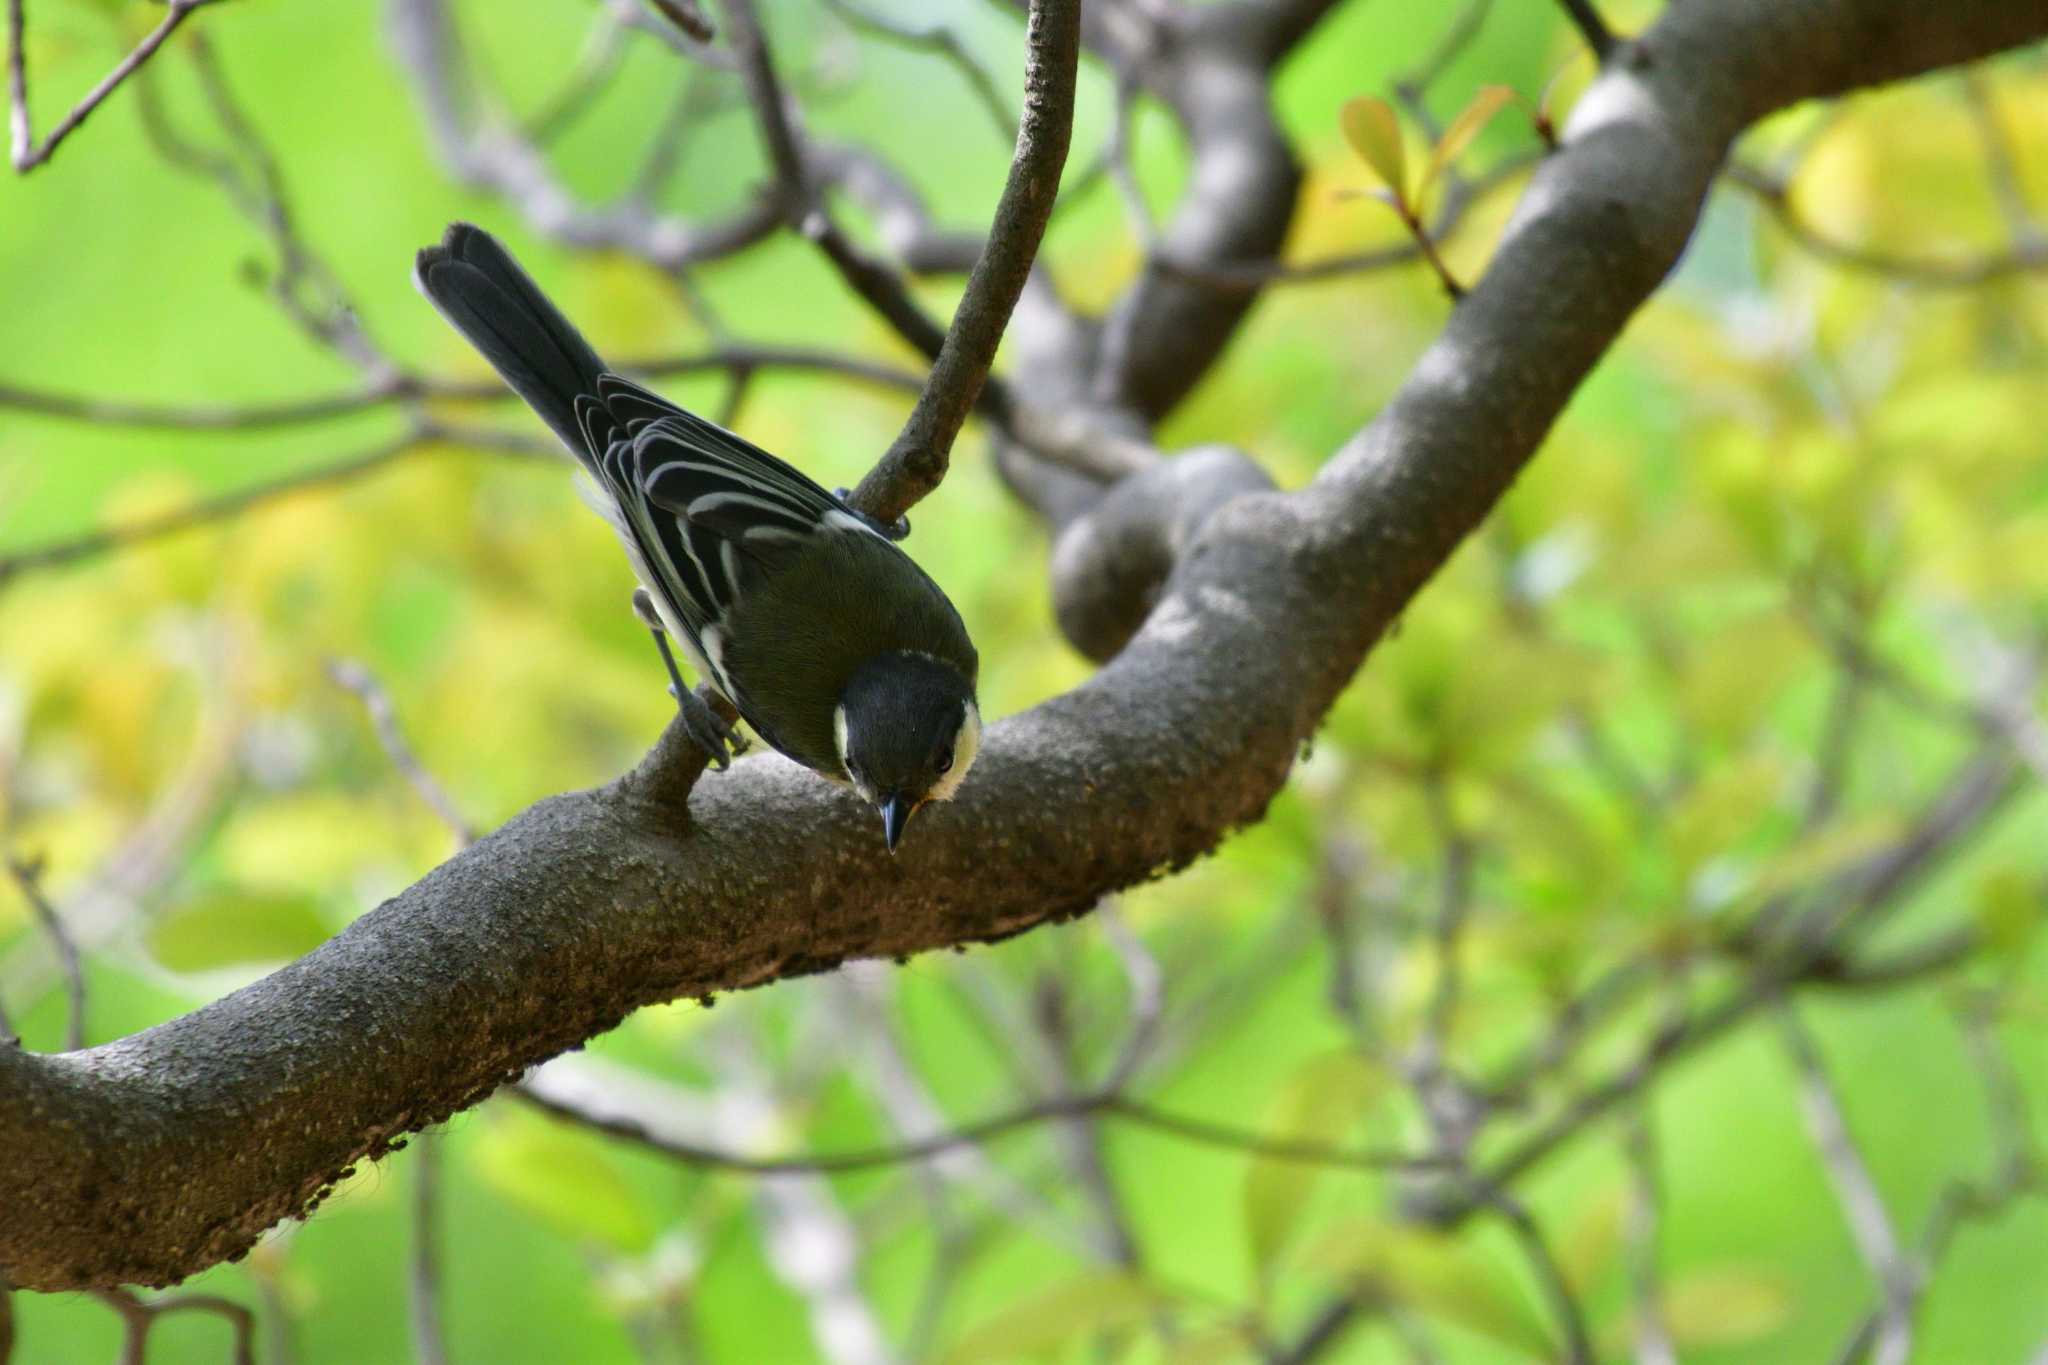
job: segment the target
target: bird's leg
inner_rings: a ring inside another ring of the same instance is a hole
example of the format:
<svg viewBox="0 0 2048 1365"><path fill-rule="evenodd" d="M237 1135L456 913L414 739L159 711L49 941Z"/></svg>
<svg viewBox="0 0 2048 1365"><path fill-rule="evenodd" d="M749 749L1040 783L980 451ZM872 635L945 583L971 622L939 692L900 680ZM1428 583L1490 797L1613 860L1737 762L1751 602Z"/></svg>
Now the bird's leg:
<svg viewBox="0 0 2048 1365"><path fill-rule="evenodd" d="M677 702L685 727L691 737L710 757L715 766L722 771L730 766L730 753L740 752L744 744L734 729L714 711L705 696L685 686L673 657L665 629L646 589L641 587L635 589L631 600L635 614L649 629L671 681L670 694Z"/></svg>
<svg viewBox="0 0 2048 1365"><path fill-rule="evenodd" d="M849 500L852 491L848 487L835 488L835 495L848 511L859 518L884 538L893 542L898 542L906 538L910 532L910 524L906 514L889 523L884 523L852 506Z"/></svg>

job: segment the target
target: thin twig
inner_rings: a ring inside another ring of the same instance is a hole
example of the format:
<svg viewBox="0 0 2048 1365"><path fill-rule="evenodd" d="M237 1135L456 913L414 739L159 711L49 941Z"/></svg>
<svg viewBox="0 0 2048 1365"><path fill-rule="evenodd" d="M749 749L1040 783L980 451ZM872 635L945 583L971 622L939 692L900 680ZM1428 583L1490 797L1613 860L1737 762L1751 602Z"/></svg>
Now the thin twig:
<svg viewBox="0 0 2048 1365"><path fill-rule="evenodd" d="M203 1312L226 1319L232 1329L231 1365L254 1365L254 1315L248 1307L214 1294L180 1294L149 1300L128 1289L96 1290L92 1296L114 1310L123 1320L124 1336L120 1365L147 1365L149 1334L159 1317L178 1312Z"/></svg>
<svg viewBox="0 0 2048 1365"><path fill-rule="evenodd" d="M716 32L707 15L703 13L696 0L646 0L650 5L681 32L698 43L707 44L715 40Z"/></svg>
<svg viewBox="0 0 2048 1365"><path fill-rule="evenodd" d="M1663 1187L1650 1105L1645 1101L1632 1106L1624 1118L1624 1147L1631 1178L1627 1234L1635 1351L1638 1365L1678 1365L1678 1354L1665 1315L1661 1275L1660 1234L1663 1200Z"/></svg>
<svg viewBox="0 0 2048 1365"><path fill-rule="evenodd" d="M1963 90L1984 149L1989 179L2012 237L2019 243L2043 246L2041 229L2028 202L2015 149L2000 116L1990 82L1980 67L1966 68L1962 75Z"/></svg>
<svg viewBox="0 0 2048 1365"><path fill-rule="evenodd" d="M1985 1223L2002 1215L2020 1199L2048 1194L2048 1179L2029 1119L2028 1107L2011 1060L1997 1040L1995 1020L1987 1002L1973 1001L1963 1009L1964 1040L1984 1093L1993 1151L1992 1169L1983 1177L1954 1177L1941 1188L1915 1242L1913 1259L1922 1272L1913 1292L1924 1291L1925 1277L1944 1258L1956 1234L1967 1225ZM1894 1310L1888 1299L1883 1299L1859 1322L1835 1357L1836 1365L1859 1365L1876 1347Z"/></svg>
<svg viewBox="0 0 2048 1365"><path fill-rule="evenodd" d="M476 842L476 829L462 814L441 783L423 766L404 734L389 695L364 665L350 659L329 660L326 668L331 681L355 695L367 710L384 751L417 795L435 813L454 836L460 849Z"/></svg>
<svg viewBox="0 0 2048 1365"><path fill-rule="evenodd" d="M1730 162L1725 174L1729 181L1752 194L1776 219L1781 229L1806 250L1834 263L1921 287L1949 289L1970 288L2020 273L2048 268L2048 238L2020 242L2005 250L1947 260L1930 257L1908 256L1845 242L1827 235L1802 214L1792 199L1786 177L1740 161Z"/></svg>
<svg viewBox="0 0 2048 1365"><path fill-rule="evenodd" d="M983 248L924 390L903 429L883 459L855 490L853 504L883 522L892 522L937 486L946 473L952 444L981 393L1007 324L1032 268L1055 198L1070 142L1080 42L1080 0L1033 0L1028 25L1024 109L1010 171Z"/></svg>
<svg viewBox="0 0 2048 1365"><path fill-rule="evenodd" d="M781 219L816 244L855 291L918 350L935 360L944 344L945 332L924 311L893 271L858 250L818 202L816 189L767 40L751 0L725 0L728 38L752 106L767 157L775 175L775 202Z"/></svg>
<svg viewBox="0 0 2048 1365"><path fill-rule="evenodd" d="M1538 1283L1563 1332L1567 1365L1593 1365L1595 1357L1584 1311L1535 1217L1517 1200L1505 1191L1496 1188L1486 1191L1482 1201L1500 1215L1521 1246Z"/></svg>
<svg viewBox="0 0 2048 1365"><path fill-rule="evenodd" d="M562 1097L522 1084L512 1091L538 1108L653 1149L689 1164L767 1176L799 1176L843 1173L889 1167L927 1159L1056 1120L1093 1113L1205 1145L1281 1161L1367 1171L1439 1169L1443 1158L1382 1149L1351 1149L1315 1142L1271 1138L1257 1132L1163 1111L1112 1093L1098 1092L1046 1099L936 1135L893 1146L786 1157L756 1157L679 1140L674 1135L656 1132L637 1115L601 1112L569 1103Z"/></svg>
<svg viewBox="0 0 2048 1365"><path fill-rule="evenodd" d="M1616 37L1589 0L1558 0L1598 59L1604 63L1616 45Z"/></svg>
<svg viewBox="0 0 2048 1365"><path fill-rule="evenodd" d="M1111 904L1097 910L1097 918L1124 971L1129 988L1128 1024L1124 1043L1101 1088L1121 1093L1147 1058L1158 1036L1165 1004L1165 977L1158 961Z"/></svg>
<svg viewBox="0 0 2048 1365"><path fill-rule="evenodd" d="M1017 140L1018 128L993 76L976 58L956 31L946 24L936 22L922 25L902 22L876 12L855 0L825 0L826 6L852 26L908 48L934 53L955 67L1008 142Z"/></svg>
<svg viewBox="0 0 2048 1365"><path fill-rule="evenodd" d="M65 1048L76 1052L85 1046L87 998L81 959L77 944L54 906L42 891L40 865L11 855L6 858L8 871L58 954L66 981L68 1005Z"/></svg>
<svg viewBox="0 0 2048 1365"><path fill-rule="evenodd" d="M626 29L615 8L603 7L592 20L592 31L575 65L559 90L523 121L524 137L536 146L545 147L575 123L610 86L624 58Z"/></svg>
<svg viewBox="0 0 2048 1365"><path fill-rule="evenodd" d="M417 448L432 449L439 434L429 428L418 428L351 456L193 503L166 513L19 550L0 557L0 587L17 574L68 565L105 553L231 519L252 507L298 493L352 480L385 468Z"/></svg>
<svg viewBox="0 0 2048 1365"><path fill-rule="evenodd" d="M441 1134L430 1129L418 1133L410 1143L413 1152L412 1247L408 1285L408 1314L417 1365L445 1365L448 1358L443 1304L443 1278L441 1273L440 1206Z"/></svg>
<svg viewBox="0 0 2048 1365"><path fill-rule="evenodd" d="M1813 1139L1862 1259L1878 1282L1883 1305L1876 1346L1880 1365L1902 1365L1911 1355L1913 1336L1913 1310L1921 1274L1903 1251L1898 1233L1861 1151L1850 1132L1837 1092L1813 1041L1791 1006L1781 1002L1776 1010L1783 1042L1794 1066L1802 1106Z"/></svg>
<svg viewBox="0 0 2048 1365"><path fill-rule="evenodd" d="M265 404L237 405L167 405L26 389L0 384L0 407L93 424L183 430L262 430L317 423L395 403L431 400L458 402L494 402L514 396L499 379L470 381L399 374L382 378L356 390ZM925 381L921 376L898 366L816 348L734 344L698 354L627 359L613 366L621 374L644 378L781 369L814 372L898 391L919 393Z"/></svg>
<svg viewBox="0 0 2048 1365"><path fill-rule="evenodd" d="M117 88L145 64L193 13L218 0L169 0L163 20L61 119L39 145L34 143L27 91L24 0L8 0L10 131L11 161L17 173L25 173L50 160L59 145Z"/></svg>
<svg viewBox="0 0 2048 1365"><path fill-rule="evenodd" d="M441 1217L440 1212L441 1134L428 1128L413 1139L412 1246L408 1284L408 1311L416 1359L423 1365L445 1365L447 1356L441 1265ZM444 787L421 763L406 737L388 693L364 665L351 660L329 660L326 669L331 680L356 696L367 710L384 752L415 792L451 831L459 848L466 848L476 840L475 827L463 816Z"/></svg>

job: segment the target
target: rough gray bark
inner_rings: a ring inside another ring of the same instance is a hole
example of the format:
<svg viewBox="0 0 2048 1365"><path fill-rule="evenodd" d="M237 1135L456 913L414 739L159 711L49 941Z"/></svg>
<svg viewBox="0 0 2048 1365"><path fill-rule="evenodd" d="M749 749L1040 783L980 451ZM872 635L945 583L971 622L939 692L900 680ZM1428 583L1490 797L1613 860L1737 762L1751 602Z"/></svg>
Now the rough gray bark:
<svg viewBox="0 0 2048 1365"><path fill-rule="evenodd" d="M1114 602L1085 603L1103 565L1076 550L1055 585L1063 616L1106 651L1127 631L1131 600L1158 599L1136 635L1083 687L993 726L972 782L893 860L878 848L866 810L789 764L767 757L696 782L702 759L672 731L634 772L603 788L544 800L302 960L243 991L144 1033L75 1054L0 1053L0 1271L17 1286L51 1290L172 1281L245 1251L264 1227L308 1208L349 1168L652 1001L750 986L844 961L991 940L1085 911L1104 893L1185 865L1263 811L1323 713L1385 629L1506 489L1581 380L1678 258L1735 134L1773 108L1970 59L2048 33L2048 0L1728 0L1673 6L1646 38L1624 47L1578 108L1562 149L1538 171L1494 259L1387 409L1298 493L1253 492L1224 502L1190 533L1187 482L1164 479L1089 504L1073 480L1038 483L1076 545L1098 524L1160 548ZM1133 340L1107 358L1020 338L1018 387L1095 394L1138 427L1225 344L1240 313L1198 303L1148 276L1109 320ZM1285 147L1242 127L1250 142L1206 171L1196 135L1195 202L1293 184ZM1188 13L1190 28L1270 11L1266 29L1306 29L1320 6L1240 4ZM1027 295L1017 326L1091 330ZM1216 201L1187 205L1181 219L1229 215Z"/></svg>

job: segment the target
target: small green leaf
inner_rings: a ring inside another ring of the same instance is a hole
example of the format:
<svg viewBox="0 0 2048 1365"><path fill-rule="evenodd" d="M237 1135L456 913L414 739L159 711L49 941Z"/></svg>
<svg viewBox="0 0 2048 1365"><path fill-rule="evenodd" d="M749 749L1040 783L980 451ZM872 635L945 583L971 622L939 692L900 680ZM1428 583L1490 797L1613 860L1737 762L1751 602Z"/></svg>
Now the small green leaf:
<svg viewBox="0 0 2048 1365"><path fill-rule="evenodd" d="M199 901L157 924L147 936L151 953L160 964L174 971L191 972L294 960L325 942L331 932L309 897L231 889Z"/></svg>
<svg viewBox="0 0 2048 1365"><path fill-rule="evenodd" d="M1499 111L1515 98L1514 89L1501 85L1482 87L1469 103L1452 121L1438 141L1416 192L1418 206L1436 178L1456 160Z"/></svg>
<svg viewBox="0 0 2048 1365"><path fill-rule="evenodd" d="M1340 116L1343 133L1356 154L1380 177L1399 203L1406 203L1405 149L1397 117L1391 106L1383 100L1368 96L1351 99L1343 105Z"/></svg>
<svg viewBox="0 0 2048 1365"><path fill-rule="evenodd" d="M1380 1068L1355 1053L1341 1052L1314 1057L1285 1081L1270 1108L1261 1135L1276 1142L1336 1144L1358 1126L1386 1081ZM1247 1172L1244 1190L1245 1220L1254 1263L1262 1281L1269 1279L1278 1255L1291 1236L1326 1166L1272 1154L1255 1157Z"/></svg>
<svg viewBox="0 0 2048 1365"><path fill-rule="evenodd" d="M1102 1330L1139 1321L1153 1310L1156 1296L1141 1277L1118 1273L1089 1273L1052 1284L993 1314L963 1334L944 1358L950 1362L987 1362L1049 1353Z"/></svg>
<svg viewBox="0 0 2048 1365"><path fill-rule="evenodd" d="M536 1116L516 1115L487 1129L476 1148L476 1168L485 1180L508 1199L570 1237L635 1255L647 1252L655 1241L655 1228L641 1201L598 1143Z"/></svg>

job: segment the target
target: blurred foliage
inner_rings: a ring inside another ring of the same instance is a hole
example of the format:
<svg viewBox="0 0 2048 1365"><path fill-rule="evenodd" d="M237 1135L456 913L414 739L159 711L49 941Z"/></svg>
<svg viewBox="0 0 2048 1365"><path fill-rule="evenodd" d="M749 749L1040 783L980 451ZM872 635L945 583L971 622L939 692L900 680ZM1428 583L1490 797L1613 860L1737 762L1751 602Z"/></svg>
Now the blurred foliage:
<svg viewBox="0 0 2048 1365"><path fill-rule="evenodd" d="M996 1112L1110 1067L1137 1001L1125 928L1163 969L1168 1012L1135 1085L1149 1103L1292 1140L1421 1149L1434 1134L1416 1044L1479 1091L1552 1031L1558 1006L1618 964L1649 963L1663 980L1500 1114L1482 1154L1635 1056L1666 1010L1740 980L1744 932L1901 836L1974 742L1953 712L1981 704L2048 628L2048 278L2019 271L1968 289L1926 289L1820 258L1787 238L1765 200L1720 190L1684 265L1588 384L1491 524L1434 581L1342 699L1270 818L1185 875L1119 898L1115 934L1098 917L971 953L642 1012L589 1050L695 1096L724 1145L756 1155L857 1150ZM0 825L87 945L92 1039L140 1030L274 968L428 870L451 849L324 662L358 658L386 685L420 759L479 826L631 764L670 710L615 547L554 464L441 446L221 524L0 584ZM1334 1293L1375 1305L1323 1360L1404 1360L1413 1331L1454 1362L1553 1357L1560 1339L1537 1269L1499 1219L1440 1233L1401 1217L1411 1181L1260 1156L1105 1117L1040 1124L962 1158L786 1182L688 1166L494 1100L440 1132L445 1334L458 1361L813 1360L858 1316L933 1360L1240 1360L1294 1337ZM1750 1026L1697 1053L1516 1183L1604 1352L1629 1353L1642 1257L1656 1264L1667 1330L1688 1362L1826 1359L1877 1297L1800 1112L1800 1080L1770 1029ZM252 287L275 263L217 190L156 158L123 91L43 170L0 186L3 384L175 403L246 402L347 389L359 377ZM372 13L348 6L232 5L196 19L279 154L303 231L348 283L377 342L430 374L478 376L481 365L408 289L409 252L459 215L497 227L613 353L690 352L714 341L667 285L630 261L569 254L440 170ZM1888 987L1801 997L1876 1185L1910 1241L1950 1180L1988 1170L2002 1131L1980 1094L1982 1028L2011 1059L2026 1116L2048 1122L2048 970L2040 950L2048 802L2030 788L1968 836L1873 941L1902 949L1959 924L1977 935L1966 961ZM1273 290L1162 440L1238 442L1297 486L1386 399L1445 315L1434 280L1415 266ZM1942 262L2000 250L2013 231L1971 92L1951 75L1786 115L1752 135L1743 156L1797 160L1785 205L1830 240ZM342 457L393 430L392 412L250 434L126 429L0 411L0 556ZM415 1150L361 1171L319 1215L193 1285L253 1305L300 1362L403 1361ZM890 152L951 222L980 223L1000 186L1004 148L968 90L921 55L863 42L787 3L772 14L820 128ZM976 631L990 715L1019 711L1086 676L1050 623L1042 532L1003 492L971 438L911 541ZM1337 110L1401 75L1439 36L1436 6L1350 5L1286 68L1278 99L1310 169L1289 254L1299 261L1401 241L1402 223L1342 197L1361 177ZM1918 1360L2016 1362L2048 1337L2048 1208L2023 1200L1959 1234L1923 1301ZM904 356L801 243L777 240L697 278L706 301L745 338ZM830 485L855 483L908 404L823 376L763 372L735 422ZM1502 6L1432 88L1445 123L1497 85L1568 114L1587 65L1549 5ZM616 194L675 80L671 53L631 40L612 89L560 137L553 161L577 194ZM593 11L523 2L472 25L482 65L523 111L559 89ZM35 6L30 57L44 122L135 37L139 7L76 1ZM1057 219L1046 257L1074 300L1110 299L1140 259L1114 193L1097 188ZM1976 74L2013 158L2011 190L2048 216L2048 65L2033 53ZM14 894L0 894L0 998L30 1047L59 1046L65 998L47 943ZM738 201L760 166L744 110L721 108L696 127L664 206L695 216ZM110 1358L119 1322L90 1298L16 1295L21 1361ZM1167 117L1140 106L1135 170L1154 209L1169 206L1187 170ZM1458 279L1480 276L1513 191L1480 199L1443 254ZM183 1314L156 1329L153 1362L221 1360L225 1325ZM946 12L1012 82L1016 26L971 3ZM1530 122L1510 105L1474 134L1468 166L1533 151ZM1657 1246L1645 1253L1626 1129L1654 1132ZM1107 135L1109 79L1086 71L1075 164ZM1443 1020L1442 907L1455 896L1458 995ZM198 108L177 43L157 74L173 111ZM1845 638L1899 676L1855 682ZM662 386L717 412L717 379ZM855 1305L816 1289L841 1256ZM1653 7L1611 5L1624 30Z"/></svg>

